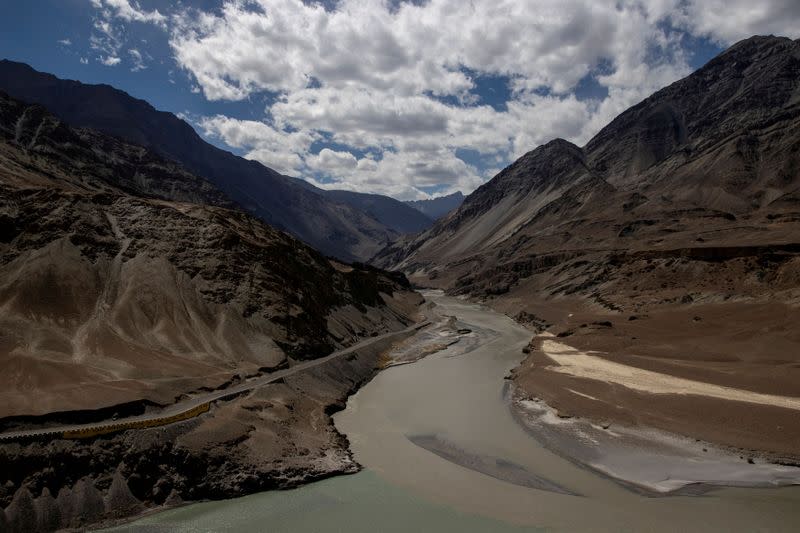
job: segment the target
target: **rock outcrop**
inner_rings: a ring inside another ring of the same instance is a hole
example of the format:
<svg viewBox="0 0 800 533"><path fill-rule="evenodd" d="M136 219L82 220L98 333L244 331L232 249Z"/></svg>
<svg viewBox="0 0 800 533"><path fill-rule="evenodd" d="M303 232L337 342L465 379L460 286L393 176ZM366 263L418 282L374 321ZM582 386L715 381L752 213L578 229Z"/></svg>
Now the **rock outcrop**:
<svg viewBox="0 0 800 533"><path fill-rule="evenodd" d="M17 532L37 532L38 524L36 509L33 497L30 491L26 486L22 486L17 491L9 506L5 509L9 530Z"/></svg>
<svg viewBox="0 0 800 533"><path fill-rule="evenodd" d="M92 479L88 477L83 477L72 488L70 505L71 509L70 520L71 524L77 526L94 523L105 514L105 507L102 495L98 489L96 488Z"/></svg>
<svg viewBox="0 0 800 533"><path fill-rule="evenodd" d="M137 499L132 493L124 476L120 468L118 468L112 478L111 484L104 499L105 510L109 515L126 516L137 513L144 509L142 502Z"/></svg>
<svg viewBox="0 0 800 533"><path fill-rule="evenodd" d="M36 499L35 504L38 528L39 531L51 531L59 529L61 525L61 511L56 500L52 495L47 487L43 487L40 496Z"/></svg>

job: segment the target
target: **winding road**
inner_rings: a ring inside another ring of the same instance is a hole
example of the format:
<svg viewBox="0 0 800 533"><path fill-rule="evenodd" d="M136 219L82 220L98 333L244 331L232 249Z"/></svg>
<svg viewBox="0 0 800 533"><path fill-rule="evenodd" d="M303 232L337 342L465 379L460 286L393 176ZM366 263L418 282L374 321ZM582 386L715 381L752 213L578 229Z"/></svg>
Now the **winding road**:
<svg viewBox="0 0 800 533"><path fill-rule="evenodd" d="M0 433L0 442L37 438L75 438L88 437L131 429L140 429L163 426L186 420L208 411L209 404L215 401L227 399L277 381L284 378L324 364L332 360L355 352L387 339L400 338L426 327L432 322L426 315L422 321L402 330L390 332L366 339L352 346L339 350L321 358L302 362L291 367L247 380L243 382L224 389L198 394L175 403L155 412L112 420L82 424L54 426L44 428L13 431Z"/></svg>

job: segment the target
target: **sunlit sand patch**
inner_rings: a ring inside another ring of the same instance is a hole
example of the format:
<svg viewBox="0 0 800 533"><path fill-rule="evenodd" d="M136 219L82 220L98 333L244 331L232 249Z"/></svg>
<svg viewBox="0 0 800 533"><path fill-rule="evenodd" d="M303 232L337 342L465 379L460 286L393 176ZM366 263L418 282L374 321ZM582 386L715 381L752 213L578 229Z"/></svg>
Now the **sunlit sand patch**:
<svg viewBox="0 0 800 533"><path fill-rule="evenodd" d="M705 396L732 401L738 401L785 408L800 411L800 398L765 394L707 383L681 378L638 368L614 362L576 350L570 346L547 338L542 343L542 351L559 366L548 366L549 370L581 378L597 380L621 385L633 390L655 394L689 394Z"/></svg>

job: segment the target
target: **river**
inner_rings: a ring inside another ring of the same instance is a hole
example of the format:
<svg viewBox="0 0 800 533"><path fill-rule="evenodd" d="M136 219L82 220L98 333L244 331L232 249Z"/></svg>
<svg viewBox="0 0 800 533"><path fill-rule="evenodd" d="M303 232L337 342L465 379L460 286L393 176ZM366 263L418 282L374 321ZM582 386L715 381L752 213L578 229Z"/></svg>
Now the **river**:
<svg viewBox="0 0 800 533"><path fill-rule="evenodd" d="M718 488L699 496L653 497L638 493L569 461L543 447L513 419L505 395L505 376L523 357L521 350L532 334L504 316L479 306L431 293L441 313L458 317L458 327L473 330L461 341L418 362L386 369L351 398L346 409L334 417L338 429L349 437L356 460L365 467L359 474L334 478L289 491L261 493L231 500L196 504L156 514L120 528L124 531L234 532L404 531L706 531L796 531L800 524L800 487L773 489Z"/></svg>

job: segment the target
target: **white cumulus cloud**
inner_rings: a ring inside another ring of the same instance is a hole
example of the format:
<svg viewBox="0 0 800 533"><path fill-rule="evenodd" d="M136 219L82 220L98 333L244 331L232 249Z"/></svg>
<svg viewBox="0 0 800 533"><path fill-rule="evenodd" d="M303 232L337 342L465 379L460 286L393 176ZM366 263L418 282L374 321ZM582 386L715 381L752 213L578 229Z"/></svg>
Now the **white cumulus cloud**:
<svg viewBox="0 0 800 533"><path fill-rule="evenodd" d="M429 0L425 2L343 0L330 4L297 0L233 0L212 11L180 6L165 15L127 0L93 0L102 14L95 25L112 45L104 48L107 58L115 57L113 20L148 22L166 29L176 63L191 77L191 84L209 100L241 101L264 91L272 95L261 120L238 120L218 115L199 120L202 130L279 171L301 176L325 186L415 198L426 197L430 191L470 191L487 179L486 170L500 168L518 156L557 136L583 144L620 111L690 72L690 37L706 37L724 46L755 33L776 33L797 37L800 30L800 2L793 0L746 1L742 0L469 0ZM479 82L484 78L507 80L509 98L499 106L488 106ZM595 87L587 94L578 94L583 82Z"/></svg>

